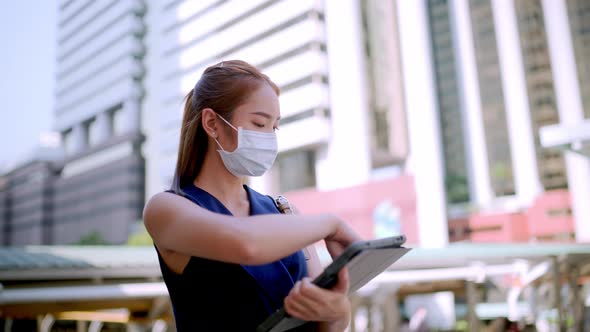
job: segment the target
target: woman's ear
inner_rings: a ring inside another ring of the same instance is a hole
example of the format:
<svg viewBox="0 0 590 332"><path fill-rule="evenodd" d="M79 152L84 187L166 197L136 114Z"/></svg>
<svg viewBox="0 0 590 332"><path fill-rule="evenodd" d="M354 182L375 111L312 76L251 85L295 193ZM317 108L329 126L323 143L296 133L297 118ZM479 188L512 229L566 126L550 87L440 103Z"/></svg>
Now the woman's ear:
<svg viewBox="0 0 590 332"><path fill-rule="evenodd" d="M217 118L217 114L210 108L206 108L202 110L202 125L206 133L211 137L216 138L218 137Z"/></svg>

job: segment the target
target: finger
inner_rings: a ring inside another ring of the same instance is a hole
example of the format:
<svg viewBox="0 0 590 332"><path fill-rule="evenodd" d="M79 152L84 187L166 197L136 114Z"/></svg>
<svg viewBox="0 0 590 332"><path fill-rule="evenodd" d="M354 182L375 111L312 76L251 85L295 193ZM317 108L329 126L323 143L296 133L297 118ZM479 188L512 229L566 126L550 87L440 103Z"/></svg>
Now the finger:
<svg viewBox="0 0 590 332"><path fill-rule="evenodd" d="M326 242L326 246L329 253L332 259L336 259L337 257L341 255L345 248L345 246L333 240Z"/></svg>
<svg viewBox="0 0 590 332"><path fill-rule="evenodd" d="M316 298L309 295L315 291L309 288L318 287L310 283L310 278L305 278L296 283L292 291L287 298L290 308L296 316L298 318L308 320L317 320L321 310L326 305L323 303L318 303Z"/></svg>
<svg viewBox="0 0 590 332"><path fill-rule="evenodd" d="M303 306L302 310L309 315L311 321L333 321L339 319L346 311L345 305L348 301L348 297L344 294L325 289L312 285L313 289L307 288L310 286L306 286L306 282L303 282L301 288L301 294L297 301L297 303Z"/></svg>
<svg viewBox="0 0 590 332"><path fill-rule="evenodd" d="M322 294L317 292L317 290L321 290L320 288L312 284L307 277L302 280L297 282L293 289L289 295L294 301L303 305L310 310L315 311L311 309L317 307L318 301L320 305L324 304L323 301Z"/></svg>
<svg viewBox="0 0 590 332"><path fill-rule="evenodd" d="M332 289L333 291L338 292L344 294L348 293L349 287L349 275L346 266L339 271L338 276L338 280L336 284Z"/></svg>
<svg viewBox="0 0 590 332"><path fill-rule="evenodd" d="M308 308L297 300L292 297L286 297L284 305L285 305L285 309L289 315L296 318L308 321L315 320L313 313L310 312Z"/></svg>
<svg viewBox="0 0 590 332"><path fill-rule="evenodd" d="M325 289L313 284L309 278L305 278L300 281L300 285L299 290L297 295L297 299L300 300L308 306L310 307L314 307L317 305L324 306L340 298L344 295L346 298L346 292L348 288L348 276L345 270L341 280L339 279L338 284L345 283L340 287L344 289L344 293L341 291L336 291L333 289Z"/></svg>
<svg viewBox="0 0 590 332"><path fill-rule="evenodd" d="M301 281L297 281L287 297L286 297L284 302L285 308L290 315L297 318L303 319L302 316L305 312L301 310L301 304L298 303L302 296L300 291L301 289Z"/></svg>
<svg viewBox="0 0 590 332"><path fill-rule="evenodd" d="M300 292L306 304L311 305L320 304L325 304L326 300L326 295L328 295L325 289L323 289L316 285L312 283L309 278L303 278L301 284Z"/></svg>
<svg viewBox="0 0 590 332"><path fill-rule="evenodd" d="M289 293L288 296L292 296L291 297L295 296L295 297L299 296L300 292L300 290L301 282L299 281L295 283L295 284Z"/></svg>
<svg viewBox="0 0 590 332"><path fill-rule="evenodd" d="M338 292L321 288L311 283L308 277L299 282L292 293L288 297L285 302L289 304L289 310L293 311L294 317L298 318L302 317L307 320L320 321L331 321L337 319L342 316L344 305L348 300L346 295Z"/></svg>

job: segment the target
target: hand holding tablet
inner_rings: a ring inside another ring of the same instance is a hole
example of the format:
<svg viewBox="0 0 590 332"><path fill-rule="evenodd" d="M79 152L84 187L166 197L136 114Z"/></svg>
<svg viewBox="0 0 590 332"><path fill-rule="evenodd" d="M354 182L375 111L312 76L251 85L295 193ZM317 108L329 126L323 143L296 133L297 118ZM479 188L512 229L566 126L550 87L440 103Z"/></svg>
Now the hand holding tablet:
<svg viewBox="0 0 590 332"><path fill-rule="evenodd" d="M368 241L359 241L354 243L345 249L313 282L317 286L328 289L332 288L337 282L338 273L345 265L348 269L350 283L349 294L352 294L390 266L409 251L410 249L402 247L406 239L403 235ZM291 317L282 308L270 316L261 324L257 327L257 332L279 332L288 330L304 324L304 321Z"/></svg>

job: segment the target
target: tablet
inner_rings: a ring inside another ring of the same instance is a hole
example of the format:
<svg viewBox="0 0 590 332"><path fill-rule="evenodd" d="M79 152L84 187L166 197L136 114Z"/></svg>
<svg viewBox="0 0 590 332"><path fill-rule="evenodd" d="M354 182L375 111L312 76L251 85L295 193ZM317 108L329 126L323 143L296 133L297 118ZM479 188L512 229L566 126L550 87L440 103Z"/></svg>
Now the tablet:
<svg viewBox="0 0 590 332"><path fill-rule="evenodd" d="M345 266L348 268L350 284L349 295L356 291L376 276L385 270L410 250L410 249L402 247L406 239L405 235L391 237L368 241L361 241L353 243L322 272L319 276L314 279L313 283L320 287L329 289L337 283L338 272ZM282 332L297 327L307 322L292 317L287 314L283 307L271 315L262 323L257 328L256 332Z"/></svg>

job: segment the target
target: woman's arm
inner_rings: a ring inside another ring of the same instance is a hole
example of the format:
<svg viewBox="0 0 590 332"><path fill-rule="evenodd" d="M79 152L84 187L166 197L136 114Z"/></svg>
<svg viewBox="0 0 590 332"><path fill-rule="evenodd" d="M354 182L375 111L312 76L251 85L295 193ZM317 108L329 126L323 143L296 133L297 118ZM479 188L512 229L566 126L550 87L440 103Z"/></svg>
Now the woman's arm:
<svg viewBox="0 0 590 332"><path fill-rule="evenodd" d="M228 216L211 212L177 195L169 193L160 193L149 199L144 211L144 224L158 247L193 256L233 263L253 265L268 263L287 256L304 247L325 238L329 241L341 243L343 247L354 240L354 234L348 235L348 228L336 217L328 214L307 216L299 215L262 215L242 218ZM284 222L277 222L277 218L284 219Z"/></svg>
<svg viewBox="0 0 590 332"><path fill-rule="evenodd" d="M341 271L339 275L340 276L338 284L332 290L321 290L316 286L311 284L311 281L320 274L323 270L316 247L313 243L304 249L307 260L307 266L309 278L295 287L290 294L290 300L285 299L285 306L289 301L288 310L292 310L298 306L293 299L296 295L299 303L299 309L306 309L304 304L307 300L308 307L312 308L320 306L326 308L324 304L316 300L316 303L312 302L314 293L319 299L324 300L327 298L333 298L325 303L333 304L331 309L339 313L334 320L319 322L319 332L337 332L344 331L347 327L351 319L351 304L347 297L348 287L349 287L348 274L346 270ZM297 207L291 204L294 213L299 214ZM305 295L302 295L302 290L306 290ZM316 309L315 315L320 311Z"/></svg>
<svg viewBox="0 0 590 332"><path fill-rule="evenodd" d="M308 274L311 279L315 279L323 270L315 244L312 244L303 249L306 256L307 262L307 266Z"/></svg>
<svg viewBox="0 0 590 332"><path fill-rule="evenodd" d="M306 259L307 267L308 274L311 279L313 279L319 275L323 270L316 247L316 244L311 244L306 247L303 250ZM290 203L293 214L300 215L299 209L294 205Z"/></svg>

